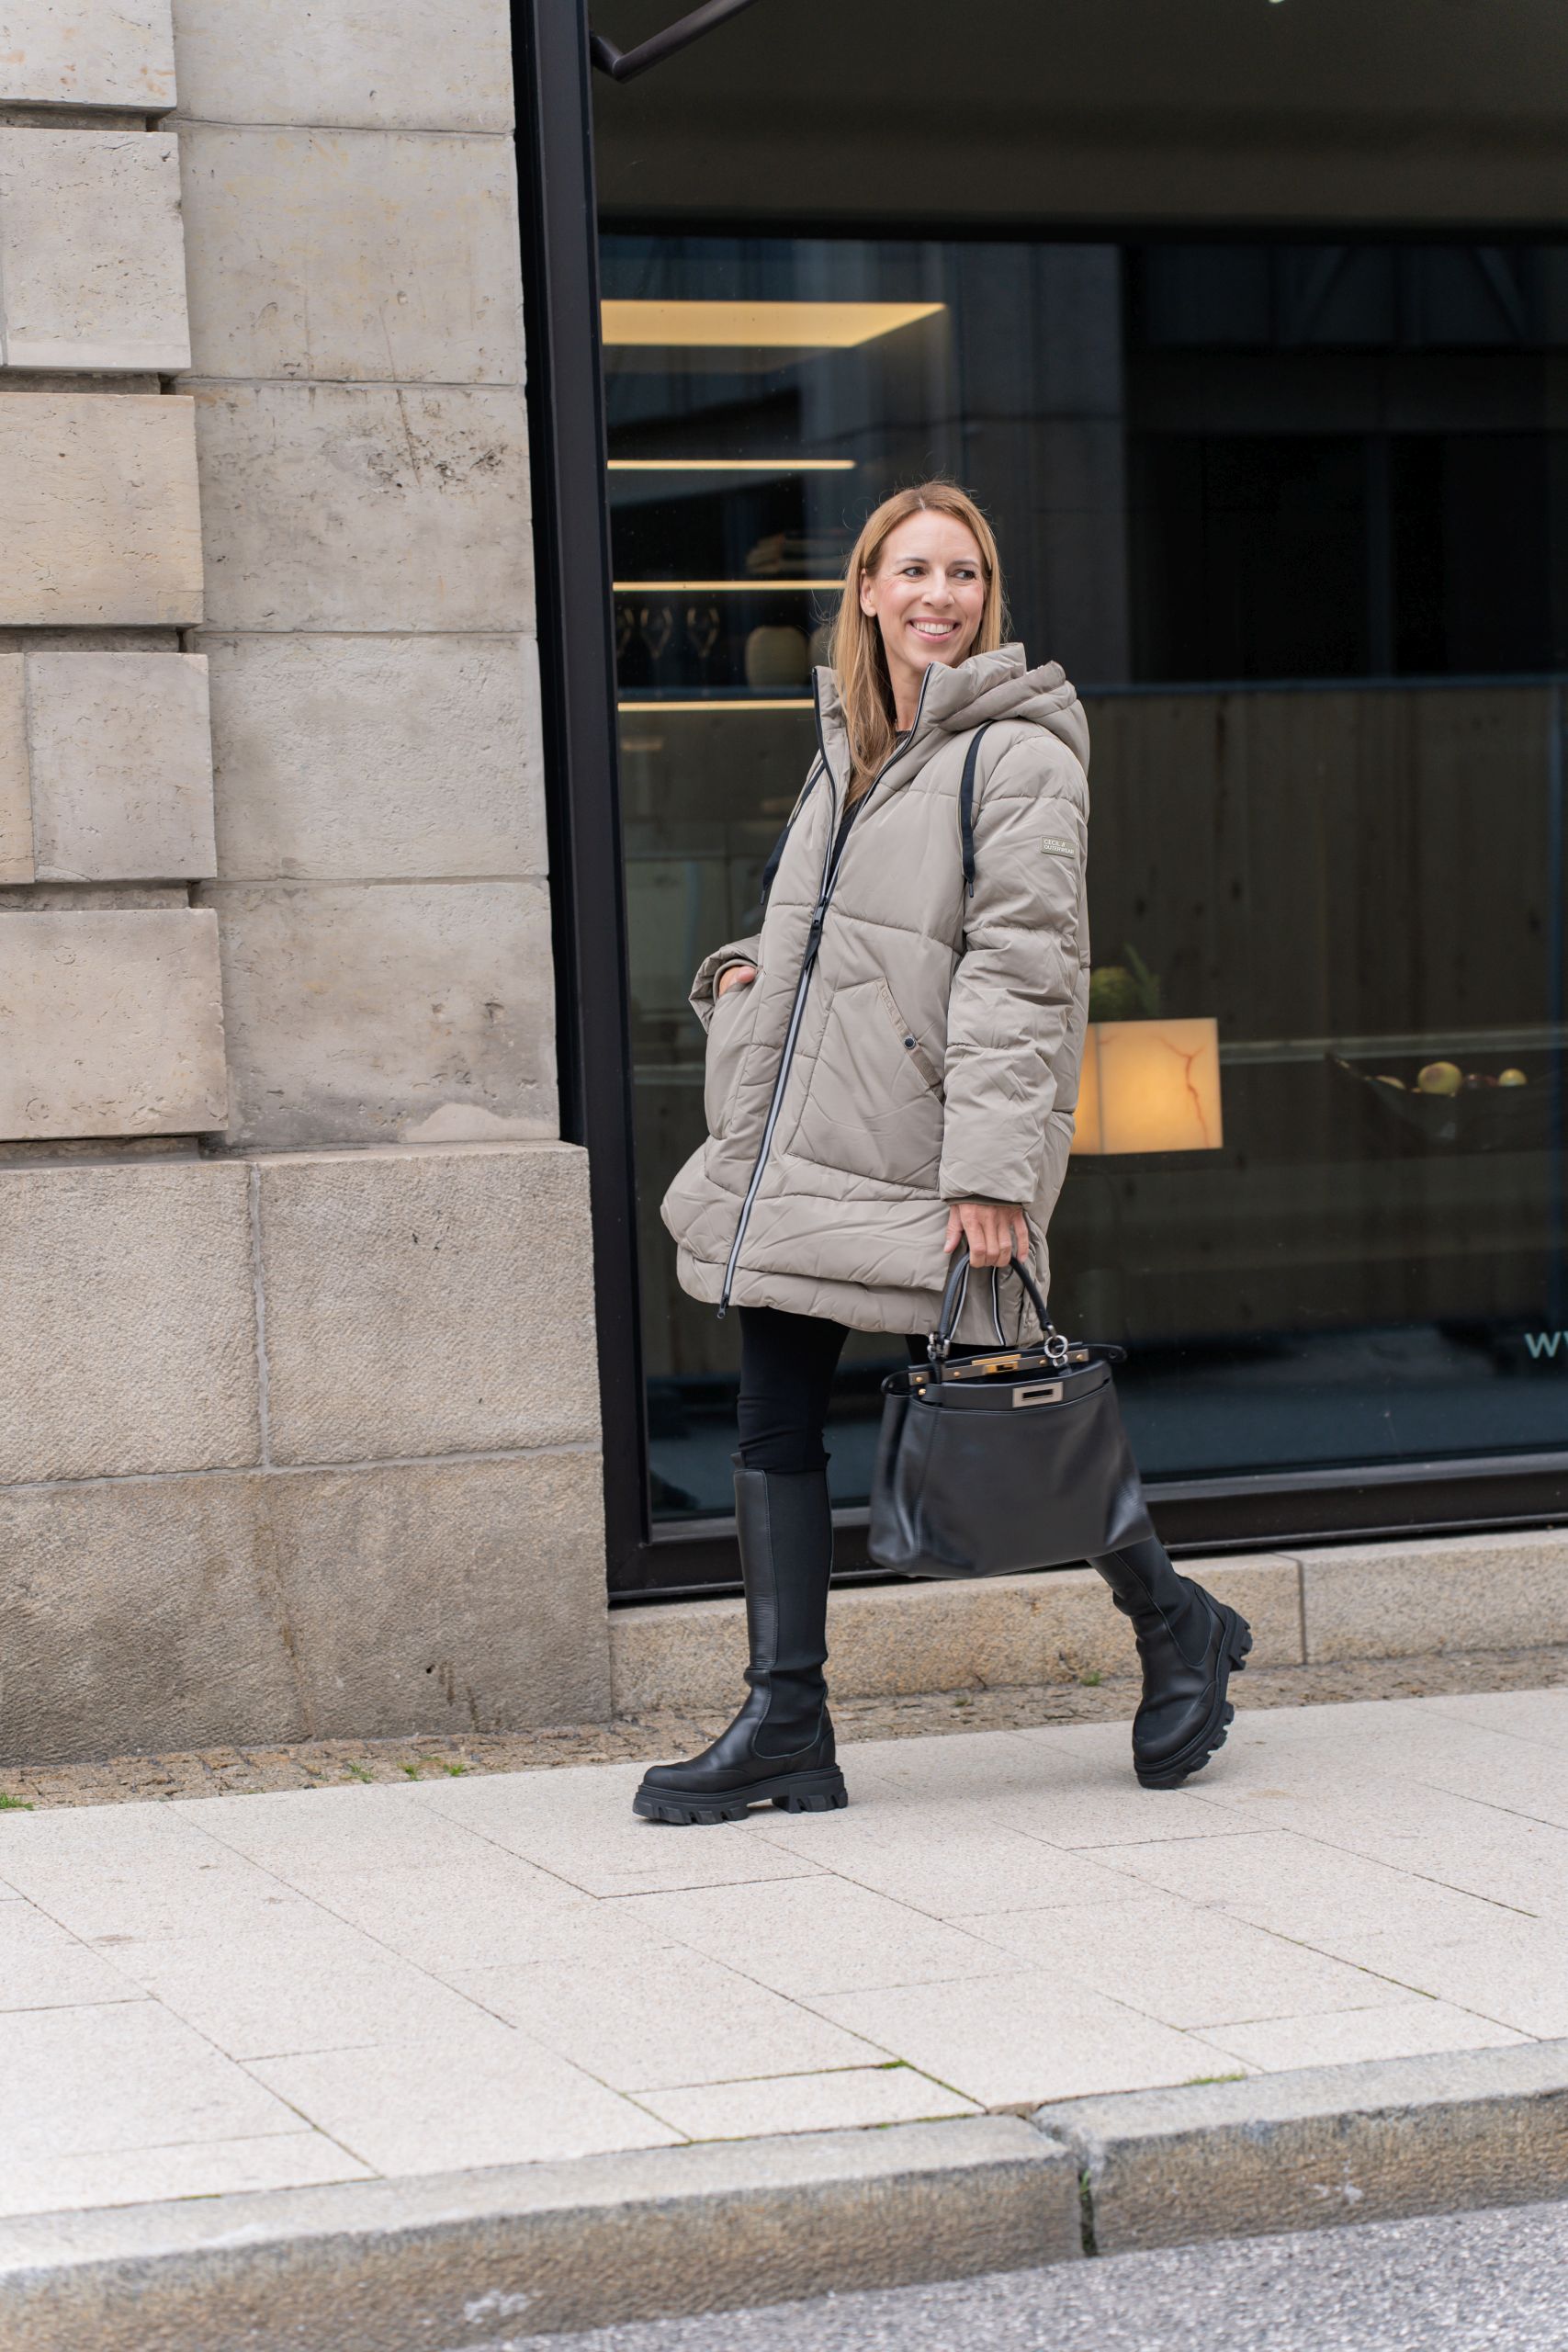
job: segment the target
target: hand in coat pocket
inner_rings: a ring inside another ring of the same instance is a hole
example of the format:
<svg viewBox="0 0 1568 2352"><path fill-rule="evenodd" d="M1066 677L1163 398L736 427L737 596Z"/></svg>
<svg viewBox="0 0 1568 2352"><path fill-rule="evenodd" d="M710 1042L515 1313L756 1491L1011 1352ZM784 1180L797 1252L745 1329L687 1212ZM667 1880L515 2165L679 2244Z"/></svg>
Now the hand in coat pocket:
<svg viewBox="0 0 1568 2352"><path fill-rule="evenodd" d="M707 1029L704 1077L705 1117L710 1137L719 1140L725 1134L755 1021L754 983L758 975L756 966L732 966L720 975L715 989L714 1012ZM733 977L739 985L733 988L727 985ZM743 974L746 985L739 984Z"/></svg>

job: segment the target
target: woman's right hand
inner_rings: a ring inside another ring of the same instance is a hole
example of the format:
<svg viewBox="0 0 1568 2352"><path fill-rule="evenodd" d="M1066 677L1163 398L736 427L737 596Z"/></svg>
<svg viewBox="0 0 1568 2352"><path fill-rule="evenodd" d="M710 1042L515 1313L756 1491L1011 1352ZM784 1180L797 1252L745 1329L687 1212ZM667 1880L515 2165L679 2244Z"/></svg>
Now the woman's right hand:
<svg viewBox="0 0 1568 2352"><path fill-rule="evenodd" d="M716 1001L731 985L748 985L757 978L756 967L749 964L736 964L727 967L719 976L715 993Z"/></svg>

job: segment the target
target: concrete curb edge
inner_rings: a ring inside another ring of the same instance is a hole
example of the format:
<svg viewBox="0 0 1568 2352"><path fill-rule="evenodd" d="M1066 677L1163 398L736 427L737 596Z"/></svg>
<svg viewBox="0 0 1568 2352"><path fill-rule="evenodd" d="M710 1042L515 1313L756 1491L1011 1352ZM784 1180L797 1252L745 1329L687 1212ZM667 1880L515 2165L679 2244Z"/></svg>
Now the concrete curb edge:
<svg viewBox="0 0 1568 2352"><path fill-rule="evenodd" d="M374 2344L378 2352L502 2352L509 2338L875 2287L907 2285L1079 2257L1082 2250L1077 2161L1020 2117L985 2117L687 2146L455 2174L28 2217L0 2223L0 2340L44 2352L296 2352Z"/></svg>
<svg viewBox="0 0 1568 2352"><path fill-rule="evenodd" d="M379 2352L502 2352L518 2336L910 2284L1140 2249L1568 2196L1568 2040L1090 2098L1008 2115L700 2144L479 2171L32 2216L0 2222L0 2338L51 2352L299 2352L374 2342Z"/></svg>
<svg viewBox="0 0 1568 2352"><path fill-rule="evenodd" d="M1568 2196L1568 2040L1398 2060L1332 2065L1295 2073L1048 2104L1033 2112L1032 2123L1071 2149L1080 2167L1089 2250L1100 2255Z"/></svg>

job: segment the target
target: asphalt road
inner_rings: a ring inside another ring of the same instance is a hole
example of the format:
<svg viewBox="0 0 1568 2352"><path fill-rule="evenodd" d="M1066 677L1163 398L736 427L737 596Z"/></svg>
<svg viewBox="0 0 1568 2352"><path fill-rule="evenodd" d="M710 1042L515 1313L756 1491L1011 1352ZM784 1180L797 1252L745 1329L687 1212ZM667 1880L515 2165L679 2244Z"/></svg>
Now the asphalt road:
<svg viewBox="0 0 1568 2352"><path fill-rule="evenodd" d="M850 2294L760 2310L608 2328L583 2335L506 2339L504 2352L1479 2352L1479 2347L1507 2346L1507 2352L1568 2352L1568 2205L1552 2204L1309 2233L1110 2258L923 2288Z"/></svg>

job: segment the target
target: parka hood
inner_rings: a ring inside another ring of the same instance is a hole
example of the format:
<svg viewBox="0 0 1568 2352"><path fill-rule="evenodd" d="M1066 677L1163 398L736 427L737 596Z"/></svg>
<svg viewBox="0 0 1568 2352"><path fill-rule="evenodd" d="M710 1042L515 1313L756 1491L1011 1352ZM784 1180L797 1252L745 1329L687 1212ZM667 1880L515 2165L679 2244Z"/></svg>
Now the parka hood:
<svg viewBox="0 0 1568 2352"><path fill-rule="evenodd" d="M953 666L936 665L927 673L920 711L920 733L931 729L952 734L1004 718L1035 723L1060 739L1088 773L1089 745L1087 718L1077 693L1058 662L1029 669L1024 646L1016 640ZM824 666L815 673L824 730L843 737L841 706L836 672Z"/></svg>

